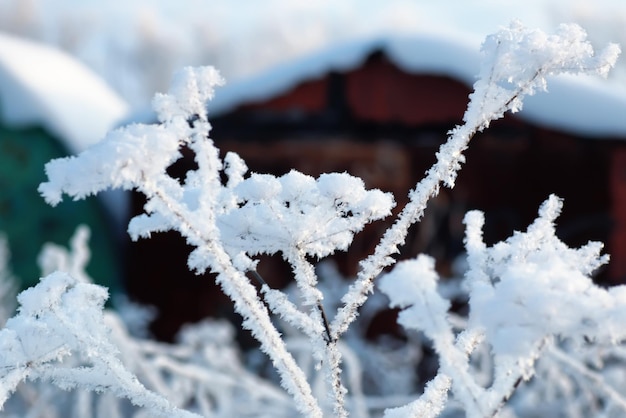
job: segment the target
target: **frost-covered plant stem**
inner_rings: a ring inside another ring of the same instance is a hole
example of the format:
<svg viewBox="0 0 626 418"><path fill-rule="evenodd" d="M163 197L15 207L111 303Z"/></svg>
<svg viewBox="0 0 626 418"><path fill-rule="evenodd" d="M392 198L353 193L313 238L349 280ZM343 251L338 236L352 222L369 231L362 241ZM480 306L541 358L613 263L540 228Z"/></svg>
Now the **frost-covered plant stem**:
<svg viewBox="0 0 626 418"><path fill-rule="evenodd" d="M345 395L347 391L341 381L341 354L337 346L337 342L330 339L329 331L324 309L322 303L323 295L316 287L317 279L313 265L306 260L305 254L301 251L296 251L284 256L293 267L295 280L300 291L304 306L310 306L310 319L315 323L324 325L324 333L317 332L309 336L313 344L313 354L317 361L321 363L327 375L327 380L332 392L333 408L335 416L339 418L348 416L345 406Z"/></svg>
<svg viewBox="0 0 626 418"><path fill-rule="evenodd" d="M440 373L426 385L423 395L418 399L404 406L396 408L390 408L385 411L384 418L405 418L409 417L422 418L432 418L436 417L443 411L447 397L441 395L449 390L451 383L451 379L444 374Z"/></svg>
<svg viewBox="0 0 626 418"><path fill-rule="evenodd" d="M322 412L317 401L313 396L305 375L286 348L285 344L277 330L272 323L267 311L259 299L256 290L241 271L234 267L231 258L218 240L210 238L210 236L220 237L217 232L203 236L193 224L193 217L183 205L165 195L160 187L153 187L151 182L144 182L140 190L148 196L153 196L159 199L164 207L178 220L180 232L197 248L212 256L212 268L217 275L216 280L224 292L234 303L234 308L244 319L243 326L253 331L253 335L259 342L263 351L267 353L280 376L286 389L294 398L301 413L311 417L322 417Z"/></svg>
<svg viewBox="0 0 626 418"><path fill-rule="evenodd" d="M49 181L41 184L39 190L51 205L60 202L64 193L78 199L111 187L138 190L146 195L145 213L134 218L128 226L133 240L156 232L176 229L194 249L188 259L188 267L201 273L210 268L243 319L243 326L251 331L279 373L283 387L294 397L297 410L308 417L323 417L327 403L316 398L303 370L299 367L270 318L270 313L245 274L256 269L255 256L279 254L291 265L302 300L298 307L286 294L262 284L260 289L270 310L307 335L313 359L323 368L327 393L335 416L348 416L341 373L340 337L345 333L372 290L374 279L395 260L391 257L405 240L409 227L420 220L429 200L438 194L441 186L453 186L471 138L507 112L520 110L523 96L545 89L545 76L567 72L604 74L615 61L619 49L613 45L596 57L580 27L563 25L555 35L529 30L516 23L487 39L483 47L485 59L461 126L454 128L436 155L437 161L409 194L409 201L369 257L361 262L357 279L342 299L343 304L328 327L314 269L307 257L323 258L339 250L347 251L354 235L368 223L390 215L394 197L378 190L366 190L363 181L344 173L324 174L315 178L293 171L280 177L253 173L248 176L244 161L230 152L222 161L209 135L210 127L206 105L221 80L214 68L187 68L175 78L169 93L156 96L153 104L160 122L152 125L131 125L109 133L104 140L75 157L50 161L45 167ZM421 330L431 338L440 357L441 370L422 397L408 407L410 414L432 406L434 411L442 409L450 390L466 409L469 418L495 415L517 386L520 377L529 378L546 336L576 331L569 324L553 330L534 330L525 342L520 336L512 349L508 343L512 336L530 331L522 324L494 322L485 306L501 307L494 294L507 298L514 293L495 285L486 266L489 256L498 260L490 263L510 275L516 275L512 260L500 260L498 251L487 250L482 240L474 240L479 224L470 222L467 243L472 273L468 273L472 310L468 330L456 336L447 320L449 305L437 294L434 267L425 257L403 266L393 279L412 277L411 267L418 270L419 286L409 283L410 293L403 292L390 278L385 286L394 306L401 307L402 326ZM497 356L493 388L483 389L469 373L469 356L484 336ZM558 212L558 199L551 198L528 234L528 241L534 244L538 230L551 237L550 224ZM193 151L198 169L189 171L181 181L168 176L167 170L180 156L183 145ZM597 245L575 252L589 258L584 274L598 263ZM535 259L521 267L551 269ZM520 254L527 250L513 238L510 246ZM501 306L515 310L521 309L514 298ZM552 247L537 238L550 258ZM549 275L533 274L531 278L550 279ZM565 271L565 276L579 272L574 268Z"/></svg>
<svg viewBox="0 0 626 418"><path fill-rule="evenodd" d="M164 417L197 418L197 414L177 408L165 398L149 390L131 373L123 366L118 356L117 348L108 340L108 330L104 322L102 307L107 296L106 290L98 286L78 281L65 273L56 272L43 279L40 284L21 293L18 297L21 306L17 315L11 318L0 332L0 342L2 354L0 358L0 408L19 383L27 379L49 381L64 389L80 388L101 392L105 390L117 396L129 399L133 404L145 407L156 415ZM84 358L87 365L75 366L60 363L67 358Z"/></svg>
<svg viewBox="0 0 626 418"><path fill-rule="evenodd" d="M606 290L594 285L589 274L609 259L600 253L602 244L592 242L578 249L570 249L555 236L554 221L560 212L562 202L552 195L540 208L538 217L524 233L518 232L507 240L488 248L482 238L483 214L475 210L466 215L467 232L465 241L468 254L468 270L465 276L465 287L468 292L470 311L465 330L457 335L453 334L448 312L451 304L436 291L438 278L432 258L422 255L413 260L399 262L393 270L381 279L379 288L390 297L390 306L401 308L397 321L405 328L421 331L430 339L439 358L440 369L437 378L444 376L450 379L450 387L455 399L461 403L466 416L480 418L497 416L521 382L529 380L534 374L537 360L552 350L557 338L571 340L575 345L588 340L607 345L624 340L624 329L612 321L623 322L626 287L617 287ZM487 388L471 374L469 355L482 343L488 348L493 359L493 378ZM618 408L626 404L608 384L604 383L591 391L601 399L607 399ZM593 372L584 373L586 368L564 357L563 363L585 379L600 380ZM443 390L438 396L448 396Z"/></svg>
<svg viewBox="0 0 626 418"><path fill-rule="evenodd" d="M607 384L604 378L581 363L557 347L552 346L547 349L547 354L566 367L563 367L569 372L578 375L591 383L589 387L597 393L606 395L611 401L620 406L623 411L626 411L626 400L623 395Z"/></svg>
<svg viewBox="0 0 626 418"><path fill-rule="evenodd" d="M521 109L523 97L546 89L546 76L563 73L580 73L605 75L614 64L620 51L617 45L610 45L596 57L586 38L585 31L574 25L561 25L556 35L548 36L539 31L528 30L515 21L510 28L488 37L483 46L484 59L479 77L470 96L470 102L463 118L463 124L450 131L448 139L436 154L437 160L424 177L409 194L409 201L399 214L397 220L384 234L373 254L361 262L356 281L343 299L344 304L333 321L331 331L334 340L344 333L357 315L357 311L373 290L373 281L385 267L394 264L392 255L398 252L398 246L404 242L409 228L421 219L429 200L438 194L442 184L452 189L464 159L463 153L474 135L488 127L491 122L503 117L506 111L516 112ZM521 68L514 68L515 63Z"/></svg>
<svg viewBox="0 0 626 418"><path fill-rule="evenodd" d="M332 325L333 338L337 338L347 330L351 322L355 319L358 308L367 300L367 295L373 290L373 281L385 267L392 265L395 261L391 256L398 252L398 246L404 243L409 228L421 219L430 199L438 195L442 183L452 189L457 174L464 160L463 153L467 148L472 137L477 133L488 127L489 123L507 110L515 99L521 97L531 84L540 75L538 71L532 79L525 85L512 92L510 96L503 98L497 112L486 115L482 110L477 113L483 117L475 120L469 120L469 115L473 114L472 103L468 106L464 119L464 124L451 131L447 141L440 148L436 155L437 159L435 164L429 169L426 175L409 194L409 201L399 214L396 221L384 234L373 254L361 262L356 282L344 299L345 305L339 312ZM488 90L485 90L484 95L480 98L479 103L488 98ZM492 73L489 77L490 81L493 77Z"/></svg>
<svg viewBox="0 0 626 418"><path fill-rule="evenodd" d="M223 248L215 243L207 243L205 247L215 255L215 267L221 268L217 276L217 281L225 292L232 300L236 301L235 306L236 311L246 319L244 325L250 329L259 330L253 333L255 337L260 343L263 349L270 357L274 366L279 373L287 389L296 400L296 404L303 414L313 417L322 417L322 413L317 401L313 396L309 385L304 374L286 348L284 342L276 329L272 324L266 309L260 302L256 294L256 289L249 283L241 272L234 268Z"/></svg>

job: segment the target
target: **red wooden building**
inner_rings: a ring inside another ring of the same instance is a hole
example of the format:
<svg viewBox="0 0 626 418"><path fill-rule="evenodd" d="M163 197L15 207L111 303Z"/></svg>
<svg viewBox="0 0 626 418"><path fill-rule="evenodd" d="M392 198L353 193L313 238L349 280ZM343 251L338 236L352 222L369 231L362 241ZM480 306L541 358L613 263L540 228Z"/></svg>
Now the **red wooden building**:
<svg viewBox="0 0 626 418"><path fill-rule="evenodd" d="M407 193L434 161L434 153L445 139L447 131L461 122L479 60L478 51L436 38L370 40L329 48L250 79L218 90L216 100L210 106L213 138L222 151L237 151L253 171L281 174L293 168L311 175L332 171L347 171L364 179L368 187L393 192L400 208L405 204ZM522 230L535 218L539 204L552 192L565 199L564 211L558 222L558 234L569 245L580 245L590 240L603 240L612 256L611 265L599 273L597 280L604 284L626 283L626 99L583 81L555 81L553 94L543 94L528 101L522 114L508 116L472 140L454 190L445 190L433 201L422 223L413 229L401 257L408 257L424 251L437 258L442 275L451 275L451 263L462 251L462 216L469 209L482 209L486 216L485 238L490 244L507 237L515 230ZM157 336L168 339L181 323L220 313L228 303L216 302L211 278L199 278L185 271L187 250L175 233L133 244L128 282L129 293L141 301L159 306L161 314L153 326ZM358 260L369 254L387 224L381 221L357 236L350 255L340 254L335 258L347 278L355 274ZM283 285L280 262L263 261L259 271L275 286ZM175 169L185 170L184 162ZM179 259L170 258L173 251Z"/></svg>

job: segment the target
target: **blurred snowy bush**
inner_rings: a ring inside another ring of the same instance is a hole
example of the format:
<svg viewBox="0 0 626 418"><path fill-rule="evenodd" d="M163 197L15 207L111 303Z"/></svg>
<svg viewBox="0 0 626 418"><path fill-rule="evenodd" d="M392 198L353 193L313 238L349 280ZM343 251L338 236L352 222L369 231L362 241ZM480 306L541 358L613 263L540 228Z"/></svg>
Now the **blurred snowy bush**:
<svg viewBox="0 0 626 418"><path fill-rule="evenodd" d="M394 255L441 186L453 187L471 138L509 111L520 111L524 96L546 89L546 77L563 73L606 74L620 51L614 44L596 55L579 26L561 25L553 36L515 23L487 39L483 46L484 61L461 126L455 128L437 154L437 161L409 194L409 200L372 254L361 262L357 278L347 287L326 264L316 269L310 260L348 249L354 235L367 224L391 215L394 197L377 190L366 190L362 181L347 174L331 173L315 178L293 171L281 177L247 172L245 162L231 152L222 160L209 135L207 104L222 81L214 68L186 68L175 77L169 93L157 95L153 103L160 123L128 126L111 132L101 142L77 156L52 161L45 166L48 179L38 190L50 204L57 204L65 194L77 199L111 188L135 189L146 195L145 213L131 220L128 231L135 240L165 230L177 230L193 248L188 260L189 268L200 272L210 269L273 366L284 391L245 368L233 341L232 329L221 323L206 323L184 330L177 345L164 345L130 335L119 315L102 310L107 291L90 283L83 268L88 256L85 231L79 229L70 253L48 246L40 263L48 273L39 285L18 295L19 309L0 333L0 400L7 409L22 407L36 417L46 404L59 404L49 383L64 389L80 388L63 402L77 416L197 416L292 416L297 412L308 417L337 416L435 417L440 415L477 417L502 416L624 416L626 400L619 392L626 382L623 370L623 286L605 290L594 285L589 275L607 260L597 242L572 250L554 236L554 222L562 206L558 197L550 196L529 229L489 248L482 242L482 214L473 211L466 216L468 266L461 288L447 293L468 296L470 310L467 319L450 311L450 300L443 297L432 259L425 255L397 264L378 284L392 306L401 310L397 321L407 330L407 346L368 344L356 316L381 306L381 295L372 297L375 278L395 262ZM295 284L285 291L270 288L255 271L258 255L278 253L291 265ZM166 169L181 156L182 146L194 152L197 168L180 181L167 175ZM432 348L439 368L434 376L416 376L417 365ZM418 379L427 380L422 394L415 394ZM384 386L364 385L368 379L384 382ZM257 289L247 276L256 276L261 282ZM131 402L112 401L112 395ZM36 379L37 386L23 384Z"/></svg>

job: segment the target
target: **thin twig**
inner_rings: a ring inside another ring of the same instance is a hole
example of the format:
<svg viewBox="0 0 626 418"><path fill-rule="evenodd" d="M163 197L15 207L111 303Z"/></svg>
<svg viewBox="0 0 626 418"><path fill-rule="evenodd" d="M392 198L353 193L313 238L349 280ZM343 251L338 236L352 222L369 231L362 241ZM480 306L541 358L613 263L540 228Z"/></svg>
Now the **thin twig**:
<svg viewBox="0 0 626 418"><path fill-rule="evenodd" d="M321 301L318 301L316 306L320 314L325 331L325 335L326 334L324 338L327 344L332 341L330 330L330 326L325 310ZM267 283L260 274L255 270L249 270L249 272L261 287L265 286L269 287Z"/></svg>

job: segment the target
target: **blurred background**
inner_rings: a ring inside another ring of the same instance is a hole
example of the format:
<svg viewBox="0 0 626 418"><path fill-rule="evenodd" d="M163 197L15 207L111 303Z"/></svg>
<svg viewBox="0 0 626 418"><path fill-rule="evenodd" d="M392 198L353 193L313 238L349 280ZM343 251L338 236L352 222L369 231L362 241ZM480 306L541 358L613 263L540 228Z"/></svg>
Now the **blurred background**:
<svg viewBox="0 0 626 418"><path fill-rule="evenodd" d="M78 152L124 121L155 122L148 108L153 93L166 90L172 73L186 65L214 65L228 81L210 106L213 139L223 151L238 151L254 171L282 174L293 168L315 176L326 171L347 171L364 179L368 186L393 192L401 208L408 190L420 179L449 130L460 122L480 60L479 48L484 37L515 19L550 32L563 21L583 25L596 48L613 41L626 46L626 3L622 0L419 1L401 0L291 1L235 2L223 0L143 1L0 0L0 229L7 233L15 272L26 286L38 281L36 256L44 241L66 244L77 225L86 222L92 230L90 274L99 282L161 310L151 329L157 337L170 340L181 324L212 315L229 315L228 302L217 297L211 279L203 280L186 271L187 247L175 234L164 234L133 245L124 234L125 219L141 211L141 197L119 194L48 208L35 191L44 178L43 165L49 159ZM486 240L491 244L526 226L535 216L538 205L552 192L566 199L559 232L568 245L580 245L591 239L604 241L613 257L611 266L598 273L597 281L607 285L626 282L626 59L622 56L607 81L570 79L554 84L550 94L531 99L522 113L499 122L473 142L455 190L445 191L434 201L420 226L413 229L401 257L427 252L437 258L440 272L447 277L458 277L462 255L462 217L466 210L478 208L487 212ZM356 273L357 261L370 252L388 223L372 225L357 237L352 252L334 257L338 270L347 280ZM278 259L262 260L259 270L274 287L285 286L289 270ZM180 177L193 166L191 154L170 170Z"/></svg>
<svg viewBox="0 0 626 418"><path fill-rule="evenodd" d="M246 1L235 4L226 0L187 0L184 5L172 0L103 1L99 0L0 0L0 30L55 46L76 57L106 80L112 88L135 108L146 106L154 93L166 89L173 71L187 65L215 65L230 83L276 64L340 41L378 34L429 33L461 38L478 48L485 35L518 18L526 25L550 30L559 23L575 22L585 26L594 44L625 41L626 5L621 0L599 0L592 3L582 0L472 0L461 3L450 0L434 2L424 0L391 0L383 2L373 0L319 1L314 2L274 0L260 2ZM624 80L626 72L625 60L621 58L619 68L611 74L612 78Z"/></svg>

